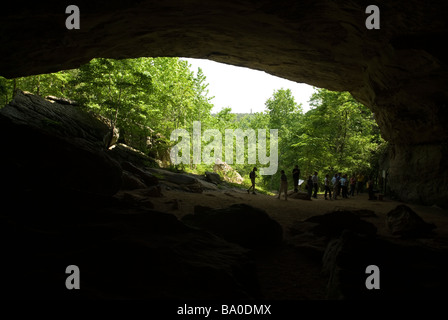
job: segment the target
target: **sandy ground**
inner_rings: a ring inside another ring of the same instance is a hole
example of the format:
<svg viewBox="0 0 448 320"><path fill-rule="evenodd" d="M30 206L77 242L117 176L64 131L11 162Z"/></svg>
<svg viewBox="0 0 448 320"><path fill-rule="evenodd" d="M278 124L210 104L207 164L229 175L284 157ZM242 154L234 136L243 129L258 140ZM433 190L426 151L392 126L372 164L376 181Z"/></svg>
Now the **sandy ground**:
<svg viewBox="0 0 448 320"><path fill-rule="evenodd" d="M393 238L386 226L385 217L388 212L403 203L386 199L373 201L369 201L366 193L357 195L349 199L325 200L322 194L318 194L318 199L304 200L288 199L288 201L271 196L260 194L248 194L245 190L209 191L202 194L163 190L163 198L150 198L156 210L173 214L180 218L187 214L193 213L195 204L215 208L223 208L238 203L245 203L264 210L283 227L285 241L289 236L289 227L296 221L301 221L311 216L324 214L340 208L351 209L367 209L372 210L376 213L377 217L362 218L378 226L378 235ZM307 256L290 246L283 247L254 253L261 289L266 299L292 300L311 300L325 299L325 289L328 281L321 273L321 263ZM431 239L420 240L430 245L448 247L448 211L435 207L407 204L411 208L427 222L437 225L435 237Z"/></svg>
<svg viewBox="0 0 448 320"><path fill-rule="evenodd" d="M360 194L348 199L328 200L324 200L323 194L319 194L317 199L312 199L311 201L292 199L285 201L283 195L280 200L275 196L271 196L260 194L248 194L245 190L209 191L200 194L177 191L172 191L162 190L164 197L160 198L151 198L151 202L155 205L155 210L171 213L180 218L187 214L194 213L194 206L198 205L207 206L213 208L224 208L237 203L245 203L265 210L271 217L279 222L286 231L295 221L300 221L315 215L320 215L340 208L353 209L368 209L373 211L379 216L375 218L364 218L376 225L378 229L378 234L388 237L391 236L386 227L385 220L386 214L397 206L405 203L386 199L370 201L366 193ZM411 204L406 204L411 208L427 222L433 223L437 226L436 233L438 237L443 238L448 237L448 211L437 207L426 206Z"/></svg>

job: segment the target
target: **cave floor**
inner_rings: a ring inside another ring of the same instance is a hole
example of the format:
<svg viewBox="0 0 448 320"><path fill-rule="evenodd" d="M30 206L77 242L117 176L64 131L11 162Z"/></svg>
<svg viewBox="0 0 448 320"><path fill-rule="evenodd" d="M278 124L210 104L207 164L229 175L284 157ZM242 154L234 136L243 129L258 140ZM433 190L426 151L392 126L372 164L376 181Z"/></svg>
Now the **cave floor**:
<svg viewBox="0 0 448 320"><path fill-rule="evenodd" d="M260 194L255 195L249 194L243 190L230 190L211 191L200 194L165 190L161 198L150 198L156 210L174 214L180 219L185 215L194 213L194 206L199 205L215 208L223 208L238 203L245 203L264 210L283 226L285 244L279 247L254 250L253 255L256 264L261 291L264 299L275 300L317 300L326 299L326 286L329 278L321 274L322 264L320 260L300 250L290 244L291 236L288 230L295 222L304 220L312 216L324 214L339 209L366 209L374 211L377 217L367 217L363 219L372 223L377 227L379 235L394 241L406 241L391 235L386 225L385 215L397 206L404 203L387 199L373 201L369 201L366 192L348 199L334 200L325 200L323 195L319 193L318 198L311 201L291 199L287 201L271 196ZM431 247L448 249L448 211L442 209L435 206L427 206L406 204L428 223L433 223L437 226L434 237L425 239L408 240L415 243L419 242Z"/></svg>
<svg viewBox="0 0 448 320"><path fill-rule="evenodd" d="M328 278L321 274L321 263L300 252L291 246L283 246L283 247L255 253L255 260L257 267L257 273L260 284L263 299L272 300L326 300L326 287Z"/></svg>

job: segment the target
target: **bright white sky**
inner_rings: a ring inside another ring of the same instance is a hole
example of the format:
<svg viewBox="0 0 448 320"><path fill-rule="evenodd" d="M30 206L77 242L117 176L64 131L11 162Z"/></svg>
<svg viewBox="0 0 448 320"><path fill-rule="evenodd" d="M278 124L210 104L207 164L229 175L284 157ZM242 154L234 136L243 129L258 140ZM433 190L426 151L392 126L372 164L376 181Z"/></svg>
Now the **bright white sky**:
<svg viewBox="0 0 448 320"><path fill-rule="evenodd" d="M208 83L209 97L215 97L210 101L215 105L211 113L216 113L226 107L230 107L233 113L250 113L261 112L265 110L265 101L273 96L274 91L282 88L291 90L297 104L301 104L304 112L309 111L309 106L308 102L311 96L314 91L313 87L302 83L298 83L270 75L261 71L214 62L215 61L187 58L181 58L187 60L191 65L190 69L196 73L199 67L202 69Z"/></svg>

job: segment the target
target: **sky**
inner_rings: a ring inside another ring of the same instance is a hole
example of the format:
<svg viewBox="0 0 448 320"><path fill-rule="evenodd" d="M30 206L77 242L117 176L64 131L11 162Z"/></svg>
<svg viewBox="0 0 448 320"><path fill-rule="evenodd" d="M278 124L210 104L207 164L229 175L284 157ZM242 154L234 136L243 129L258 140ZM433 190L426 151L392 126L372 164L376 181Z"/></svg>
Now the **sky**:
<svg viewBox="0 0 448 320"><path fill-rule="evenodd" d="M309 99L314 91L313 87L302 83L298 83L274 76L261 71L214 62L215 61L187 58L182 58L182 60L187 60L191 65L190 69L196 73L199 67L202 69L208 83L209 97L214 97L211 101L214 106L211 113L216 113L226 107L230 107L233 113L252 113L265 111L265 101L273 96L274 91L282 88L291 90L297 104L301 104L304 112L309 111Z"/></svg>

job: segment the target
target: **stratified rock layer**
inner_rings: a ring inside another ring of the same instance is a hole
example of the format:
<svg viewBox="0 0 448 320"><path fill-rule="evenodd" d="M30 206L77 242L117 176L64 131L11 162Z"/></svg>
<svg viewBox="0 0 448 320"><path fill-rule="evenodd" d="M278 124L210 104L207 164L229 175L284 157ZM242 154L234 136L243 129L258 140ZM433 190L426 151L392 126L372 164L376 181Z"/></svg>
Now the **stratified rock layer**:
<svg viewBox="0 0 448 320"><path fill-rule="evenodd" d="M0 134L3 138L0 166L4 172L2 190L8 194L15 196L22 190L36 189L50 192L65 190L66 192L79 191L106 196L114 195L121 186L121 181L122 170L118 162L114 160L106 153L110 130L105 124L86 113L76 106L54 103L33 95L19 92L11 103L0 110Z"/></svg>

